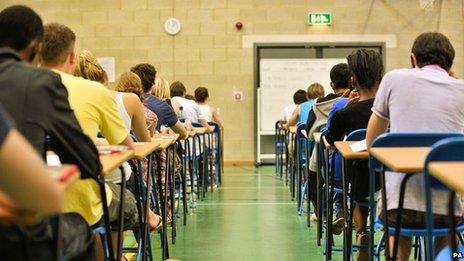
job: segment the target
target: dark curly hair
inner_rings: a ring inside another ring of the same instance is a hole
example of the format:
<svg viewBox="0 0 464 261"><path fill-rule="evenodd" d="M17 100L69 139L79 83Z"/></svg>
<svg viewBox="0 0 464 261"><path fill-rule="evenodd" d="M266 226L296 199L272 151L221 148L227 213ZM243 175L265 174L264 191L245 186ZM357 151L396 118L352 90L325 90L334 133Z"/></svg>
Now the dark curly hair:
<svg viewBox="0 0 464 261"><path fill-rule="evenodd" d="M419 35L415 40L411 52L415 55L417 64L420 68L427 65L431 65L435 64L448 71L452 66L455 55L455 50L449 40L446 36L440 33L434 32L429 32Z"/></svg>
<svg viewBox="0 0 464 261"><path fill-rule="evenodd" d="M146 93L150 91L154 83L156 76L157 71L153 65L146 63L142 63L144 64L139 64L131 68L130 71L138 75L141 80L142 84L143 91Z"/></svg>
<svg viewBox="0 0 464 261"><path fill-rule="evenodd" d="M383 63L382 58L379 52L373 50L363 49L358 49L352 53L347 57L348 65L351 74L355 79L357 83L357 88L360 89L371 90L377 86L380 82L382 78L384 71Z"/></svg>

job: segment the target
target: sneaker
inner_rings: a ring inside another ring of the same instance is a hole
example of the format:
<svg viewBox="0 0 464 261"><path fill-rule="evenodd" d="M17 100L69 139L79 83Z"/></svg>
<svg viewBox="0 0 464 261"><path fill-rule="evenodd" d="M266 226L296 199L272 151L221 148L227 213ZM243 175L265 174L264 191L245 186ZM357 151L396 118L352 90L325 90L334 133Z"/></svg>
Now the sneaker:
<svg viewBox="0 0 464 261"><path fill-rule="evenodd" d="M341 217L335 220L332 225L333 227L333 234L338 235L340 235L343 231L344 223L344 219L345 218Z"/></svg>
<svg viewBox="0 0 464 261"><path fill-rule="evenodd" d="M318 219L315 213L312 213L310 216L310 220L314 222L317 222Z"/></svg>

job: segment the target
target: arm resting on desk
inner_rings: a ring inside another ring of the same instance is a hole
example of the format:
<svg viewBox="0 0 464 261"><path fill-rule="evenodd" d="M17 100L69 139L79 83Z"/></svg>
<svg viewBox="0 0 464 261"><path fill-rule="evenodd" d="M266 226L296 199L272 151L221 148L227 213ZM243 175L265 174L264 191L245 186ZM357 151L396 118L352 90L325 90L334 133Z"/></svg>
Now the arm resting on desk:
<svg viewBox="0 0 464 261"><path fill-rule="evenodd" d="M64 197L64 187L50 177L47 172L46 166L39 156L21 135L13 129L8 135L3 145L0 150L0 190L6 193L14 202L18 208L41 213L51 213L60 211Z"/></svg>
<svg viewBox="0 0 464 261"><path fill-rule="evenodd" d="M388 127L389 121L385 119L380 117L374 112L371 116L368 125L366 136L366 141L367 149L369 150L372 145L373 141L380 135L386 131Z"/></svg>
<svg viewBox="0 0 464 261"><path fill-rule="evenodd" d="M174 132L179 134L180 135L179 138L182 139L186 139L188 136L187 130L186 129L182 124L180 121L176 121L178 122L174 125L170 127Z"/></svg>

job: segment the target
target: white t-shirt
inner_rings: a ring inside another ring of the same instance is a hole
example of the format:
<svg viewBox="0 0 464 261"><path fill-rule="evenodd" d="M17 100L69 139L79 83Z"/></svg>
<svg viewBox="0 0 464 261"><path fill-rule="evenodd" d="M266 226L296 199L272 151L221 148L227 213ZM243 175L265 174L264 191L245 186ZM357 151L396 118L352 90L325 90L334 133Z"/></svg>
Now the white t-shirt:
<svg viewBox="0 0 464 261"><path fill-rule="evenodd" d="M213 121L212 116L212 111L210 106L206 104L198 104L198 106L201 112L205 118L208 122L212 122Z"/></svg>
<svg viewBox="0 0 464 261"><path fill-rule="evenodd" d="M195 101L186 99L186 98L181 97L177 96L170 99L178 103L182 108L183 117L184 117L192 122L199 122L199 119L204 119L206 120L205 116L203 115L199 107L196 103Z"/></svg>
<svg viewBox="0 0 464 261"><path fill-rule="evenodd" d="M464 81L450 77L446 71L437 66L432 65L417 69L400 69L389 72L383 78L376 96L372 110L376 115L390 121L390 132L464 132ZM423 184L424 180L422 174L416 174L407 182L405 196L404 209L408 209L425 212L425 194ZM396 209L398 206L400 187L404 174L390 172L386 172L387 209ZM448 215L448 198L449 192L433 190L432 195L433 212L437 214ZM461 201L457 199L455 206L455 215L462 215Z"/></svg>
<svg viewBox="0 0 464 261"><path fill-rule="evenodd" d="M283 113L283 119L284 121L288 121L289 117L290 118L294 111L297 107L297 105L293 104L291 105L289 105L284 108Z"/></svg>

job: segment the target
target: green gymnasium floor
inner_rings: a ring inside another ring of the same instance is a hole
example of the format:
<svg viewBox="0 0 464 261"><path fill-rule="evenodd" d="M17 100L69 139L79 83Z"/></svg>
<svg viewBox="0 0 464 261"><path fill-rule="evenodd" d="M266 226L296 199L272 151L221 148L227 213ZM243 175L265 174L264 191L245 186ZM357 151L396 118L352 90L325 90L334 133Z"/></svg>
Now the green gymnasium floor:
<svg viewBox="0 0 464 261"><path fill-rule="evenodd" d="M306 227L306 216L297 216L296 203L291 201L289 190L283 181L274 176L274 166L265 166L260 168L248 167L231 167L225 169L222 187L213 193L208 193L205 201L199 201L195 213L189 214L187 226L178 225L177 241L175 245L170 244L171 258L176 259L190 261L224 260L228 261L261 260L265 261L272 260L286 261L295 260L325 260L320 248L316 243L316 225L314 221L311 228ZM159 236L155 236L153 244L154 256L160 261ZM341 253L334 252L332 260L342 260ZM124 244L134 244L128 233ZM339 245L343 237L337 235L335 239Z"/></svg>

